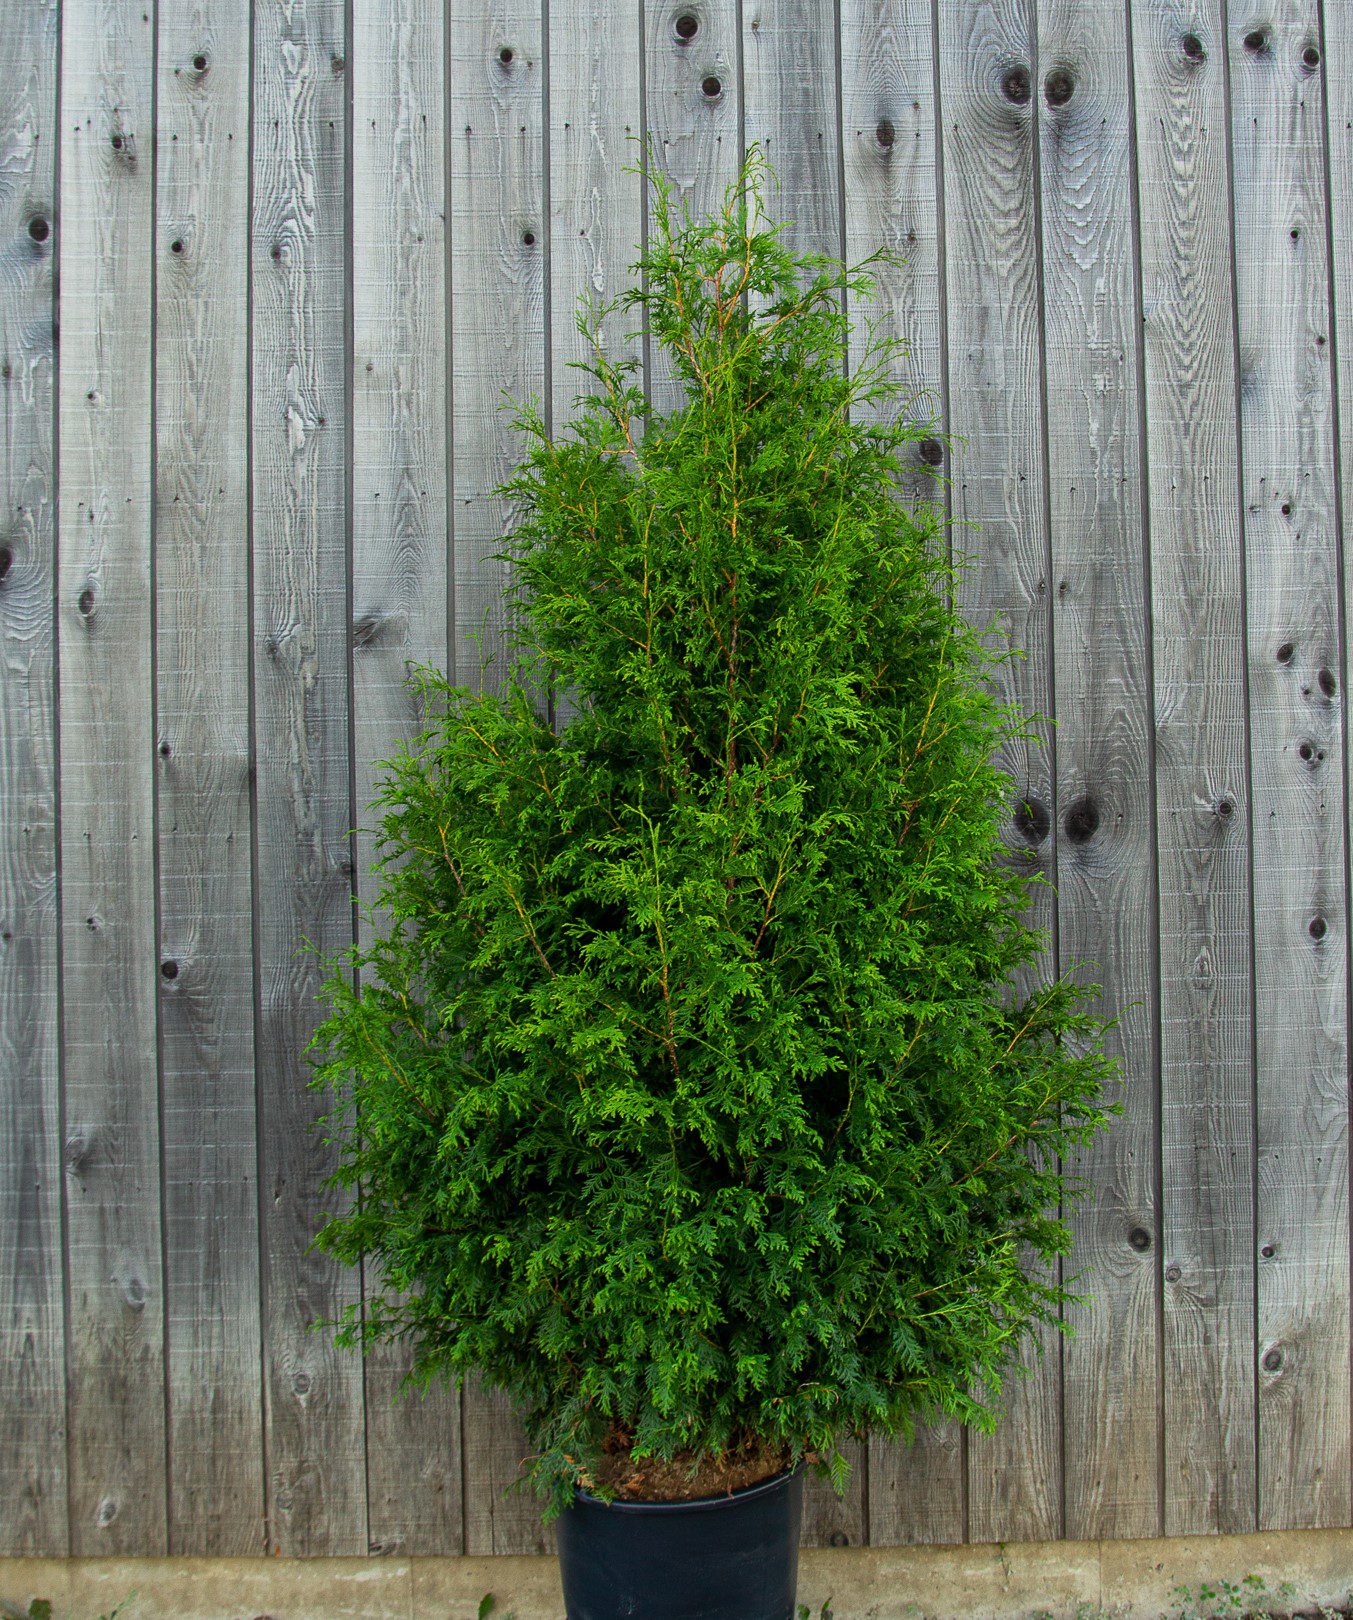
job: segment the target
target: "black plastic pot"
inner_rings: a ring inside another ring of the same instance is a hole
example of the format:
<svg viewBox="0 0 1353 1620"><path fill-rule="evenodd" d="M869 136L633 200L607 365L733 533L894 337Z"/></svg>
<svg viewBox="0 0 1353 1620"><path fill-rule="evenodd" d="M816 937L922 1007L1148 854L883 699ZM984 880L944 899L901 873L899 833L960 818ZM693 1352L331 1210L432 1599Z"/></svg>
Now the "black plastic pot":
<svg viewBox="0 0 1353 1620"><path fill-rule="evenodd" d="M556 1524L567 1620L794 1620L804 1473L798 1469L728 1495L677 1502L615 1501L609 1505L581 1490Z"/></svg>

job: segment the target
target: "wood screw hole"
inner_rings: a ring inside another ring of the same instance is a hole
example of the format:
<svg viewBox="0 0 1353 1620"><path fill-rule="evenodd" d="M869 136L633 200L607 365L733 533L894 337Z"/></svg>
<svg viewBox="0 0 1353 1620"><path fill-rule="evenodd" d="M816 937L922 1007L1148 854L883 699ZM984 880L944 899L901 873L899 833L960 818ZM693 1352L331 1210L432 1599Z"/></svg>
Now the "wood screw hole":
<svg viewBox="0 0 1353 1620"><path fill-rule="evenodd" d="M686 43L695 37L698 31L699 25L698 19L692 13L686 12L681 14L675 19L674 30L677 37L681 42Z"/></svg>

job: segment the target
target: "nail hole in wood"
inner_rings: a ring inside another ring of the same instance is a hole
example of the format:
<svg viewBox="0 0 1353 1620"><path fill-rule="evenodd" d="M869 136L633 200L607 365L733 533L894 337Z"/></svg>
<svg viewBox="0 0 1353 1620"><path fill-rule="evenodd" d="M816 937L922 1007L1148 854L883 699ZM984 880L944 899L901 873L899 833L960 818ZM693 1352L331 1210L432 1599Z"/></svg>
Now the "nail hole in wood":
<svg viewBox="0 0 1353 1620"><path fill-rule="evenodd" d="M1066 105L1072 98L1074 91L1074 81L1070 73L1063 69L1058 69L1050 73L1045 81L1045 96L1050 106L1059 107Z"/></svg>
<svg viewBox="0 0 1353 1620"><path fill-rule="evenodd" d="M1206 60L1206 52L1200 37L1192 32L1183 36L1181 46L1183 54L1188 61L1195 63L1200 63Z"/></svg>
<svg viewBox="0 0 1353 1620"><path fill-rule="evenodd" d="M720 96L722 89L721 81L715 76L710 75L702 81L702 91L706 98L713 100Z"/></svg>
<svg viewBox="0 0 1353 1620"><path fill-rule="evenodd" d="M886 118L878 123L876 131L876 139L879 145L884 148L891 148L895 142L895 128L892 122Z"/></svg>
<svg viewBox="0 0 1353 1620"><path fill-rule="evenodd" d="M1098 827L1100 820L1098 807L1090 797L1086 796L1075 801L1067 811L1064 823L1065 832L1070 842L1076 845L1085 844L1092 838Z"/></svg>
<svg viewBox="0 0 1353 1620"><path fill-rule="evenodd" d="M1007 70L1001 81L1002 92L1008 101L1018 105L1026 104L1030 99L1030 79L1028 69L1023 66L1014 66Z"/></svg>
<svg viewBox="0 0 1353 1620"><path fill-rule="evenodd" d="M688 42L696 36L699 26L698 17L688 12L683 12L675 19L674 31L678 39L684 43Z"/></svg>

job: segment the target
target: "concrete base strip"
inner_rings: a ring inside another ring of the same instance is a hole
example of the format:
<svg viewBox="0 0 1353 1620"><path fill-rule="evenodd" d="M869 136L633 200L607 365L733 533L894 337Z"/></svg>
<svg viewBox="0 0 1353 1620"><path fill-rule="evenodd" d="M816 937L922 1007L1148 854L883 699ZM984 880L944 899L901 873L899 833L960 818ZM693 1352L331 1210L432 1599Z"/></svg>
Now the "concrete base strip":
<svg viewBox="0 0 1353 1620"><path fill-rule="evenodd" d="M1224 1612L1225 1604L1204 1604L1198 1588L1258 1576L1266 1585L1265 1605L1283 1608L1348 1607L1353 1581L1353 1530L1327 1530L1153 1540L804 1551L799 1596L817 1620L827 1601L836 1620L1033 1620L1033 1616L1089 1620L1096 1615L1152 1620L1185 1607L1176 1587L1191 1588L1194 1612ZM34 1597L52 1601L54 1620L95 1620L129 1598L120 1620L475 1620L483 1597L494 1595L493 1620L564 1620L555 1560L529 1557L389 1558L265 1559L0 1559L0 1598L24 1612ZM1283 1582L1296 1590L1279 1604Z"/></svg>

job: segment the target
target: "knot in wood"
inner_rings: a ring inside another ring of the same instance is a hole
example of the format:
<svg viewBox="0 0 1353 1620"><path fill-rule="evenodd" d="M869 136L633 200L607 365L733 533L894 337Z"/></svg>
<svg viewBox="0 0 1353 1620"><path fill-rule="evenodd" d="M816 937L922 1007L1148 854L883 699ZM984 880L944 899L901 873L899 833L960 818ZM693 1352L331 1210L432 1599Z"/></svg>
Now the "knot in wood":
<svg viewBox="0 0 1353 1620"><path fill-rule="evenodd" d="M1266 1259L1272 1259L1276 1252L1276 1246L1272 1242L1263 1244L1260 1250L1261 1256Z"/></svg>
<svg viewBox="0 0 1353 1620"><path fill-rule="evenodd" d="M922 460L931 466L939 466L943 459L943 448L939 440L932 437L921 441L919 452Z"/></svg>
<svg viewBox="0 0 1353 1620"><path fill-rule="evenodd" d="M1033 845L1041 844L1046 838L1051 828L1051 817L1047 806L1034 796L1020 802L1015 810L1014 823L1017 830L1026 841Z"/></svg>
<svg viewBox="0 0 1353 1620"><path fill-rule="evenodd" d="M1307 69L1312 71L1319 65L1321 58L1319 48L1313 44L1307 44L1302 53L1302 62Z"/></svg>
<svg viewBox="0 0 1353 1620"><path fill-rule="evenodd" d="M1001 90L1006 99L1016 105L1026 104L1030 99L1030 76L1027 67L1019 65L1008 68L1001 81Z"/></svg>
<svg viewBox="0 0 1353 1620"><path fill-rule="evenodd" d="M1325 937L1327 930L1327 924L1323 916L1316 915L1308 925L1308 934L1315 940L1319 941Z"/></svg>
<svg viewBox="0 0 1353 1620"><path fill-rule="evenodd" d="M720 80L717 76L711 75L704 78L701 88L705 97L710 100L716 100L722 93L722 85Z"/></svg>
<svg viewBox="0 0 1353 1620"><path fill-rule="evenodd" d="M1099 808L1091 797L1083 796L1072 804L1065 815L1064 830L1070 842L1076 845L1083 845L1092 838L1100 823Z"/></svg>
<svg viewBox="0 0 1353 1620"><path fill-rule="evenodd" d="M1137 1252L1145 1252L1151 1248L1151 1238L1149 1233L1145 1228L1138 1226L1130 1231L1128 1239L1130 1246Z"/></svg>
<svg viewBox="0 0 1353 1620"><path fill-rule="evenodd" d="M832 1532L830 1536L830 1545L834 1547L844 1547L849 1546L850 1542L849 1534L839 1529Z"/></svg>
<svg viewBox="0 0 1353 1620"><path fill-rule="evenodd" d="M895 127L891 120L885 118L879 121L875 134L877 144L882 148L887 149L892 147L895 143Z"/></svg>
<svg viewBox="0 0 1353 1620"><path fill-rule="evenodd" d="M0 546L0 583L6 578L11 569L13 561L13 554L11 548L7 546Z"/></svg>
<svg viewBox="0 0 1353 1620"><path fill-rule="evenodd" d="M674 32L678 40L684 45L696 36L699 28L698 18L690 12L683 12L676 17L674 24Z"/></svg>
<svg viewBox="0 0 1353 1620"><path fill-rule="evenodd" d="M1326 667L1322 667L1318 674L1318 684L1322 693L1328 698L1333 698L1337 690L1337 681L1332 671Z"/></svg>
<svg viewBox="0 0 1353 1620"><path fill-rule="evenodd" d="M44 216L38 215L29 220L28 233L32 241L38 244L46 243L50 233L50 223Z"/></svg>
<svg viewBox="0 0 1353 1620"><path fill-rule="evenodd" d="M160 971L164 979L172 982L178 978L180 970L177 960L170 958L162 961Z"/></svg>
<svg viewBox="0 0 1353 1620"><path fill-rule="evenodd" d="M1281 1368L1283 1361L1282 1351L1274 1346L1265 1353L1262 1364L1266 1371L1275 1372Z"/></svg>
<svg viewBox="0 0 1353 1620"><path fill-rule="evenodd" d="M1182 1276L1182 1269L1178 1263L1172 1263L1165 1268L1165 1277L1168 1282L1178 1282Z"/></svg>
<svg viewBox="0 0 1353 1620"><path fill-rule="evenodd" d="M1255 54L1261 53L1267 49L1270 37L1265 29L1253 29L1244 36L1243 43L1246 49Z"/></svg>
<svg viewBox="0 0 1353 1620"><path fill-rule="evenodd" d="M1074 93L1075 82L1070 72L1064 69L1056 69L1048 75L1045 81L1045 97L1049 105L1055 108L1063 107L1071 100Z"/></svg>
<svg viewBox="0 0 1353 1620"><path fill-rule="evenodd" d="M1206 50L1199 36L1193 32L1184 35L1181 41L1181 49L1185 59L1191 63L1200 64L1206 60Z"/></svg>

